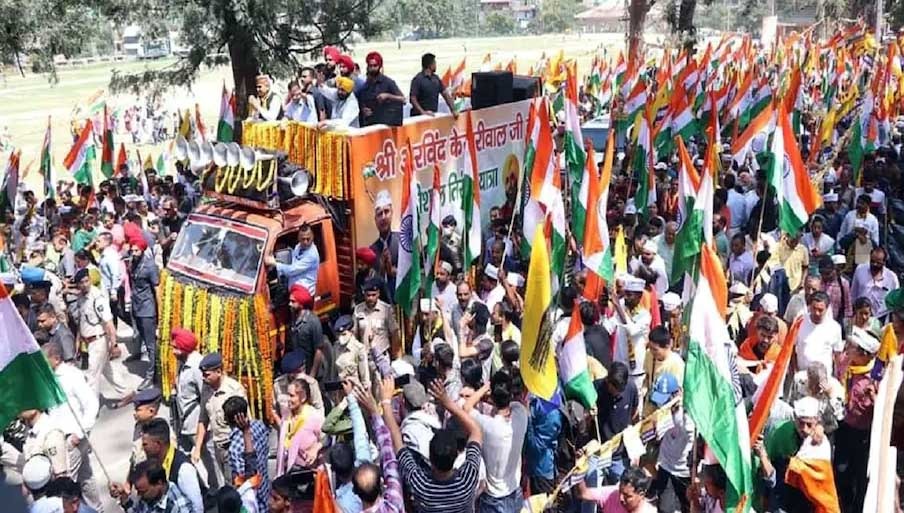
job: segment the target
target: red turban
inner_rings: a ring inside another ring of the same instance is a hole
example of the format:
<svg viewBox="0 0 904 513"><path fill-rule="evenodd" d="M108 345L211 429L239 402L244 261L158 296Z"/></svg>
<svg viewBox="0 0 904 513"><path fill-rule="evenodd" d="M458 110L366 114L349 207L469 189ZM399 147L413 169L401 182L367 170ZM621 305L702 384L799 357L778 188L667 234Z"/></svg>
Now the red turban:
<svg viewBox="0 0 904 513"><path fill-rule="evenodd" d="M142 231L138 224L131 222L127 222L123 224L123 239L131 244L131 240L137 238L143 238Z"/></svg>
<svg viewBox="0 0 904 513"><path fill-rule="evenodd" d="M137 247L143 252L148 248L148 244L144 237L140 235L136 237L131 237L126 241L133 247Z"/></svg>
<svg viewBox="0 0 904 513"><path fill-rule="evenodd" d="M369 52L366 57L366 62L369 63L372 61L374 61L378 67L383 68L383 59L380 53L376 52Z"/></svg>
<svg viewBox="0 0 904 513"><path fill-rule="evenodd" d="M295 283L290 289L290 299L305 308L312 309L314 305L314 301L308 290L300 284Z"/></svg>
<svg viewBox="0 0 904 513"><path fill-rule="evenodd" d="M338 55L338 57L336 60L337 65L343 66L350 72L354 70L354 62L352 58L348 55Z"/></svg>
<svg viewBox="0 0 904 513"><path fill-rule="evenodd" d="M372 248L368 247L361 247L356 250L356 258L360 261L372 267L377 261L377 256L375 252Z"/></svg>
<svg viewBox="0 0 904 513"><path fill-rule="evenodd" d="M323 50L323 54L324 58L329 58L336 62L340 55L340 51L336 47L332 46L326 46Z"/></svg>
<svg viewBox="0 0 904 513"><path fill-rule="evenodd" d="M183 328L173 328L171 332L172 345L179 350L186 352L193 352L197 347L197 339L191 331Z"/></svg>

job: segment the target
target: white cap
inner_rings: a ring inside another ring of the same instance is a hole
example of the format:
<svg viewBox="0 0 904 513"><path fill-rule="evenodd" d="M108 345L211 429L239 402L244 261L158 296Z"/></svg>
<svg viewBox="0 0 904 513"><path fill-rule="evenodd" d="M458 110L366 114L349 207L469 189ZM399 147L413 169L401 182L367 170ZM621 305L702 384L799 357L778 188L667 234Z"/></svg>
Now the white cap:
<svg viewBox="0 0 904 513"><path fill-rule="evenodd" d="M849 340L865 351L870 354L874 354L878 352L880 344L879 340L870 333L863 329L855 326L852 330Z"/></svg>
<svg viewBox="0 0 904 513"><path fill-rule="evenodd" d="M626 215L632 214L636 214L637 210L633 198L630 198L626 203L624 213Z"/></svg>
<svg viewBox="0 0 904 513"><path fill-rule="evenodd" d="M694 161L694 166L698 167L703 165L704 163L703 159L699 159L699 158Z"/></svg>
<svg viewBox="0 0 904 513"><path fill-rule="evenodd" d="M625 159L626 155L624 152L618 152L616 156L619 161L621 161Z"/></svg>
<svg viewBox="0 0 904 513"><path fill-rule="evenodd" d="M626 278L624 287L625 291L632 292L643 292L645 287L645 281L635 277L631 276Z"/></svg>
<svg viewBox="0 0 904 513"><path fill-rule="evenodd" d="M836 193L827 193L823 195L823 198L824 202L837 202L838 200L838 194Z"/></svg>
<svg viewBox="0 0 904 513"><path fill-rule="evenodd" d="M506 280L511 286L515 287L519 287L524 286L525 280L521 274L515 273L508 273L506 276Z"/></svg>
<svg viewBox="0 0 904 513"><path fill-rule="evenodd" d="M392 205L392 200L391 195L388 190L379 190L374 200L374 206L375 210L384 208Z"/></svg>
<svg viewBox="0 0 904 513"><path fill-rule="evenodd" d="M52 468L50 460L42 454L38 454L28 459L25 463L22 470L22 475L24 484L29 490L34 491L39 490L48 484L52 477Z"/></svg>
<svg viewBox="0 0 904 513"><path fill-rule="evenodd" d="M865 220L859 219L855 219L854 224L854 229L867 229L867 224Z"/></svg>
<svg viewBox="0 0 904 513"><path fill-rule="evenodd" d="M397 377L405 375L415 376L415 370L413 366L408 362L402 359L397 359L391 362L391 368L395 376Z"/></svg>
<svg viewBox="0 0 904 513"><path fill-rule="evenodd" d="M65 509L64 510L63 502L61 497L50 497L46 496L34 502L34 503L28 513L64 513Z"/></svg>
<svg viewBox="0 0 904 513"><path fill-rule="evenodd" d="M679 295L673 292L667 292L662 296L661 300L664 308L666 312L671 312L676 310L681 304L681 299Z"/></svg>
<svg viewBox="0 0 904 513"><path fill-rule="evenodd" d="M498 280L499 269L494 265L488 263L485 267L484 274L488 277L494 280Z"/></svg>
<svg viewBox="0 0 904 513"><path fill-rule="evenodd" d="M819 412L819 401L812 397L806 396L795 401L793 405L794 415L797 418L813 418L818 416Z"/></svg>
<svg viewBox="0 0 904 513"><path fill-rule="evenodd" d="M644 243L643 247L643 251L647 251L657 255L658 252L658 246L656 242L651 239L649 239Z"/></svg>
<svg viewBox="0 0 904 513"><path fill-rule="evenodd" d="M728 291L732 294L744 295L748 293L749 291L748 287L742 282L734 282Z"/></svg>
<svg viewBox="0 0 904 513"><path fill-rule="evenodd" d="M428 298L421 298L419 304L421 314L422 313L426 313L430 312L433 305L433 302Z"/></svg>
<svg viewBox="0 0 904 513"><path fill-rule="evenodd" d="M446 271L446 272L451 273L453 269L452 264L446 261L440 261L439 266Z"/></svg>
<svg viewBox="0 0 904 513"><path fill-rule="evenodd" d="M664 162L658 162L654 167L654 169L659 170L666 170L668 167L666 163Z"/></svg>
<svg viewBox="0 0 904 513"><path fill-rule="evenodd" d="M765 293L760 299L760 306L763 312L768 313L776 313L778 308L778 300L776 296L770 293Z"/></svg>
<svg viewBox="0 0 904 513"><path fill-rule="evenodd" d="M846 256L843 254L836 254L831 256L833 264L838 265L845 265L846 263Z"/></svg>
<svg viewBox="0 0 904 513"><path fill-rule="evenodd" d="M142 197L136 194L128 194L123 197L123 200L127 203L134 203L139 201L143 198Z"/></svg>

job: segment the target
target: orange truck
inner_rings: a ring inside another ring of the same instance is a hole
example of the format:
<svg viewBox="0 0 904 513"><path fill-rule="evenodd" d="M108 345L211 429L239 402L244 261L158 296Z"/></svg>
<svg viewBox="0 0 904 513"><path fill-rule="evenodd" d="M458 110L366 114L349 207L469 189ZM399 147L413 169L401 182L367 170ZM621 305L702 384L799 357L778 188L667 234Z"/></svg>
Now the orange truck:
<svg viewBox="0 0 904 513"><path fill-rule="evenodd" d="M450 115L407 119L402 127L377 126L340 132L320 130L298 122L244 123L242 144L177 144L177 158L184 157L200 176L204 200L188 215L173 247L158 289L161 367L166 392L174 379L175 362L170 348L171 328L186 327L198 336L202 352L220 351L227 373L240 379L247 388L253 415L266 415L272 403L273 364L279 359L289 323L286 286L263 262L268 255L288 264L302 223L312 227L320 258L315 297L315 310L324 320L352 309L355 299L356 247L369 246L380 236L374 223L374 197L387 194L392 198L393 230L398 227L404 165L410 157L419 183L420 230L426 229L435 166L440 169L441 216L454 215L461 230L463 193L462 171L469 144L475 145L478 163L482 224L487 227L490 209L497 206L505 213L513 212L520 182L530 100L473 111L453 119ZM465 136L468 122L473 125L473 142Z"/></svg>

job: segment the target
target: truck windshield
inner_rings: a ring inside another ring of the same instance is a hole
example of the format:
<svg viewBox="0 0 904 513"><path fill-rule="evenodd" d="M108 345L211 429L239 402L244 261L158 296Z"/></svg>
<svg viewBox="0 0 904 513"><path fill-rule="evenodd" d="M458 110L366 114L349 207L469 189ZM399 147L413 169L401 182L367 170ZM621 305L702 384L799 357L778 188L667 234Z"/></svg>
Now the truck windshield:
<svg viewBox="0 0 904 513"><path fill-rule="evenodd" d="M262 252L266 239L266 231L252 226L207 216L192 215L187 219L175 243L168 265L171 269L199 280L249 293L253 292L257 281Z"/></svg>

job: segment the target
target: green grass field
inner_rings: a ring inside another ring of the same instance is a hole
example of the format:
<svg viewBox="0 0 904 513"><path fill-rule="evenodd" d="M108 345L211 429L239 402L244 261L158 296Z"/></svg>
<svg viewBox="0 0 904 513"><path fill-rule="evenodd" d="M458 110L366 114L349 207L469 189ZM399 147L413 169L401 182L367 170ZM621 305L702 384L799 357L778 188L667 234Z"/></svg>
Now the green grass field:
<svg viewBox="0 0 904 513"><path fill-rule="evenodd" d="M135 95L110 95L106 92L112 70L130 72L171 65L173 60L155 61L130 61L87 65L77 68L62 68L58 71L59 81L52 85L44 74L30 74L24 77L7 70L0 82L0 129L6 126L14 145L22 150L21 167L32 187L40 183L36 170L48 114L53 118L53 151L58 177L67 175L60 165L71 143L70 126L73 114L79 106L85 106L98 92L113 106L131 105L136 101ZM624 46L624 36L620 34L570 34L534 36L365 43L349 49L355 61L362 64L366 54L372 50L383 54L385 73L396 80L406 95L411 77L419 71L421 54L428 52L437 54L439 74L449 66L456 66L462 57L466 57L468 71L477 71L489 52L492 64L500 63L504 66L512 59L516 60L519 73L525 73L545 53L548 57L562 49L567 57L577 59L579 76L585 73L594 55L601 53L603 48L616 52ZM210 130L216 126L221 86L224 80L229 88L232 82L231 71L226 67L204 70L192 88L173 88L168 99L181 108L192 108L196 102L200 105L205 123ZM143 155L160 152L160 148L139 148ZM285 89L285 82L278 82L277 89Z"/></svg>

